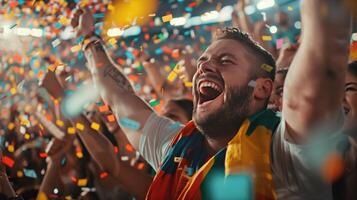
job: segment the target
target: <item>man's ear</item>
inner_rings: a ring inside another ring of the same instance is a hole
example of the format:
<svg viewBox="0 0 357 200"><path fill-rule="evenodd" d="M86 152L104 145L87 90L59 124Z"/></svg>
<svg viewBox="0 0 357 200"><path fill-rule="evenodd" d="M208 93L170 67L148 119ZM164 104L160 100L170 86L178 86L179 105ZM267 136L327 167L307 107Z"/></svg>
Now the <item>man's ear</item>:
<svg viewBox="0 0 357 200"><path fill-rule="evenodd" d="M268 99L272 92L273 88L273 82L271 79L267 78L259 78L255 80L255 85L253 93L253 97L258 100L264 100Z"/></svg>

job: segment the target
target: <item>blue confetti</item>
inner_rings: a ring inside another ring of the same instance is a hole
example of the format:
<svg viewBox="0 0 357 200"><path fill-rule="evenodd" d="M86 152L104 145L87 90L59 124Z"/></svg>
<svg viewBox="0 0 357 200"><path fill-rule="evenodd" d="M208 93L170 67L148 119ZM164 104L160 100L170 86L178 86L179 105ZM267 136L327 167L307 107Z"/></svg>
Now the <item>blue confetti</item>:
<svg viewBox="0 0 357 200"><path fill-rule="evenodd" d="M98 14L94 14L93 17L96 18L104 18L105 16L105 14L103 13L96 13Z"/></svg>
<svg viewBox="0 0 357 200"><path fill-rule="evenodd" d="M131 119L125 118L120 118L119 120L119 124L124 127L135 130L138 130L140 127L140 123L138 123L138 122Z"/></svg>
<svg viewBox="0 0 357 200"><path fill-rule="evenodd" d="M35 178L36 180L37 176L37 175L35 171L31 169L25 169L23 170L26 177Z"/></svg>
<svg viewBox="0 0 357 200"><path fill-rule="evenodd" d="M160 48L157 48L155 51L156 56L157 55L161 55L163 52L164 51Z"/></svg>

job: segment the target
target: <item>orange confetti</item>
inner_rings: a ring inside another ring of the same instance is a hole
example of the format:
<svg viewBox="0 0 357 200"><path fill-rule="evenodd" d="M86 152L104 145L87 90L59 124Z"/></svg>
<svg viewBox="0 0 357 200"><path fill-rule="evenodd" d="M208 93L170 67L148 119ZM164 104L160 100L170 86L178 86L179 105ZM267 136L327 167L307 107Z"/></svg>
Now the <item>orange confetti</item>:
<svg viewBox="0 0 357 200"><path fill-rule="evenodd" d="M129 152L133 152L134 150L133 146L129 144L126 144L125 149Z"/></svg>
<svg viewBox="0 0 357 200"><path fill-rule="evenodd" d="M102 105L104 106L99 106L98 110L99 108L99 112L105 112L109 111L109 106L107 105Z"/></svg>
<svg viewBox="0 0 357 200"><path fill-rule="evenodd" d="M324 164L322 167L323 168L322 170L326 181L330 182L330 183L336 180L343 174L344 168L344 164L343 160L341 156L337 154L333 154L329 155Z"/></svg>
<svg viewBox="0 0 357 200"><path fill-rule="evenodd" d="M102 179L107 177L108 175L108 173L107 172L103 172L100 174L100 178L102 178Z"/></svg>
<svg viewBox="0 0 357 200"><path fill-rule="evenodd" d="M163 22L168 22L172 20L173 18L172 14L170 14L163 16L162 19Z"/></svg>
<svg viewBox="0 0 357 200"><path fill-rule="evenodd" d="M107 118L108 122L115 122L116 120L114 115L112 114L110 115L108 115Z"/></svg>

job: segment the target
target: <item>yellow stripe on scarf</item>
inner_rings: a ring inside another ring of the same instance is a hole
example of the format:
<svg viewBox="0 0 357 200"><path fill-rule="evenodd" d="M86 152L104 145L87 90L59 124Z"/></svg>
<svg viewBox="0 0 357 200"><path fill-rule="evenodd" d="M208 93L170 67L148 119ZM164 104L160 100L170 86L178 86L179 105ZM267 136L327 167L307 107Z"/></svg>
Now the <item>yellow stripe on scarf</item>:
<svg viewBox="0 0 357 200"><path fill-rule="evenodd" d="M254 189L255 199L276 199L276 194L274 188L274 184L272 178L271 168L270 151L272 136L272 131L263 126L257 126L253 133L250 135L246 134L250 124L250 120L246 119L236 135L228 144L225 161L225 176L241 173L247 173L251 175L253 180L254 185Z"/></svg>

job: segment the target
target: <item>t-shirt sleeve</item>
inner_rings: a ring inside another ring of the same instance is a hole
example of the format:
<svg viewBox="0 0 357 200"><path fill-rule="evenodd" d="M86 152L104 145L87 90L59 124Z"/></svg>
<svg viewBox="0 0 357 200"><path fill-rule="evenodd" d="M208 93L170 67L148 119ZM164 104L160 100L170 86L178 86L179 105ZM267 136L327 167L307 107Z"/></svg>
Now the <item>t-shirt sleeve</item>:
<svg viewBox="0 0 357 200"><path fill-rule="evenodd" d="M322 164L327 157L336 151L338 145L341 141L345 140L345 136L339 132L333 133L322 132L321 134L315 135L307 142L303 144L295 144L292 139L291 136L286 127L286 122L283 115L282 119L273 136L272 159L272 168L274 176L274 180L278 199L331 199L331 187L323 178L321 171Z"/></svg>
<svg viewBox="0 0 357 200"><path fill-rule="evenodd" d="M143 133L140 139L139 146L139 152L150 165L157 171L161 163L167 154L168 149L171 142L175 136L183 126L181 123L172 120L165 117L161 117L154 113L150 115L150 116L146 122L143 129Z"/></svg>

